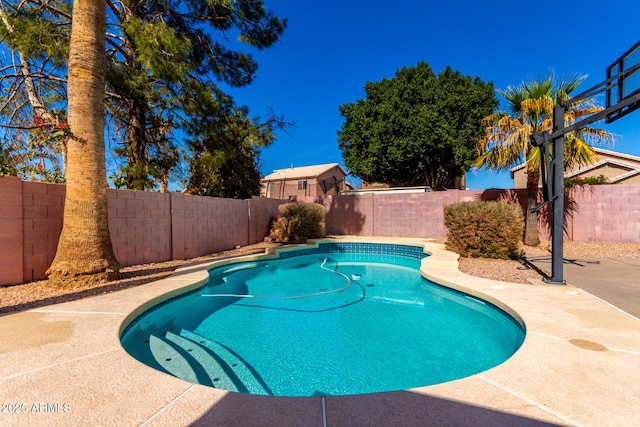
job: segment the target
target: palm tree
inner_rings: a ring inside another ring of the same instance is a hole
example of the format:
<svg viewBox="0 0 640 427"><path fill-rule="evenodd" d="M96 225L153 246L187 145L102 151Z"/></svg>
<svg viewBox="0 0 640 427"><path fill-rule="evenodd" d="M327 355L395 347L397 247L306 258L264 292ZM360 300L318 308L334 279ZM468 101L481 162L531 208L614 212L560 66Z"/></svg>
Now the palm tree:
<svg viewBox="0 0 640 427"><path fill-rule="evenodd" d="M118 272L119 266L114 254L109 232L107 214L105 148L104 139L104 112L106 53L105 49L106 27L106 0L74 0L68 69L68 123L71 131L68 143L68 155L66 175L67 183L62 231L55 258L47 273L50 278L90 274Z"/></svg>
<svg viewBox="0 0 640 427"><path fill-rule="evenodd" d="M509 112L499 112L484 118L485 135L477 147L480 155L474 163L475 168L485 167L488 169L505 170L524 161L526 166L527 180L527 210L526 214L524 244L536 247L540 243L537 225L537 213L531 213L531 209L536 206L542 161L541 150L530 143L530 136L536 132L551 131L553 126L553 107L570 99L570 94L585 80L587 76L576 76L566 81L556 82L551 76L543 80L525 83L499 92L508 102ZM565 135L565 168L591 164L598 159L592 145L612 141L612 135L601 129L586 127ZM603 108L596 105L593 99L587 99L569 106L566 110L565 123L570 124L579 119L600 112Z"/></svg>

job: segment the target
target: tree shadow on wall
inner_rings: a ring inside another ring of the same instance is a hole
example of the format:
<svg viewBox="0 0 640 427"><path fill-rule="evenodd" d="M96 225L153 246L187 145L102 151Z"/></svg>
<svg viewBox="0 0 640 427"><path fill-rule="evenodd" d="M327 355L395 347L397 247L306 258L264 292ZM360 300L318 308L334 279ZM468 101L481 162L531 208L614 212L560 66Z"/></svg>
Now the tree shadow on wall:
<svg viewBox="0 0 640 427"><path fill-rule="evenodd" d="M525 214L527 207L527 189L489 189L482 192L476 199L483 201L500 201L506 203L519 205ZM573 240L573 216L581 211L575 199L574 195L574 191L587 191L592 192L591 186L586 185L584 186L576 186L565 188L565 200L563 218L563 230L564 238L568 240ZM550 240L553 226L552 209L552 204L550 203L538 211L538 228L541 239ZM537 196L537 203L540 204L544 201L541 189Z"/></svg>
<svg viewBox="0 0 640 427"><path fill-rule="evenodd" d="M366 216L362 212L365 202L363 196L355 195L342 195L340 196L334 196L318 197L316 202L324 205L327 211L327 215L325 221L326 230L327 234L342 235L368 235L365 231L365 224Z"/></svg>

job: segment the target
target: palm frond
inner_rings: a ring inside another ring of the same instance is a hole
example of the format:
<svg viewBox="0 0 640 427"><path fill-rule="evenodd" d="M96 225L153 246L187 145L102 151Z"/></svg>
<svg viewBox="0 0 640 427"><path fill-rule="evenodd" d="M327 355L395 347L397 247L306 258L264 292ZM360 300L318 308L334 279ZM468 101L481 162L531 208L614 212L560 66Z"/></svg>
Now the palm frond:
<svg viewBox="0 0 640 427"><path fill-rule="evenodd" d="M508 170L513 165L522 161L521 151L517 150L513 150L508 147L493 147L477 158L473 165L474 167L478 169L484 166L488 169L497 170Z"/></svg>
<svg viewBox="0 0 640 427"><path fill-rule="evenodd" d="M521 86L509 86L504 90L498 90L499 93L508 101L509 105L509 110L515 115L520 114L521 110L521 104L526 95Z"/></svg>
<svg viewBox="0 0 640 427"><path fill-rule="evenodd" d="M506 170L524 159L528 169L539 169L542 161L540 149L531 145L530 138L533 133L551 131L553 127L553 110L556 105L569 99L572 92L586 79L586 75L576 75L555 84L553 75L545 79L524 83L517 86L509 86L504 90L497 91L509 102L508 109L512 114L497 113L487 117L483 120L486 135L477 144L479 156L474 164L476 168L484 166L490 169ZM587 127L565 137L565 157L567 164L584 164L598 158L591 144L597 144L613 141L613 136L604 130ZM593 99L585 99L570 105L565 114L565 124L571 124L582 118L601 112L603 107L598 106Z"/></svg>
<svg viewBox="0 0 640 427"><path fill-rule="evenodd" d="M570 95L589 75L582 75L576 74L568 79L560 81L557 85L555 89L555 96L554 96L556 104L559 104L568 100L572 97Z"/></svg>
<svg viewBox="0 0 640 427"><path fill-rule="evenodd" d="M532 99L537 99L553 95L553 77L549 77L541 81L538 80L526 83L523 83L523 89L526 93L526 97Z"/></svg>
<svg viewBox="0 0 640 427"><path fill-rule="evenodd" d="M526 157L526 163L527 169L540 169L541 164L542 160L542 153L539 147L531 146L528 151Z"/></svg>
<svg viewBox="0 0 640 427"><path fill-rule="evenodd" d="M584 139L572 133L565 136L564 153L564 165L565 169L575 167L580 167L587 166L599 161L599 158L592 145L591 145Z"/></svg>
<svg viewBox="0 0 640 427"><path fill-rule="evenodd" d="M522 105L523 115L526 115L527 120L532 126L535 132L546 130L541 128L542 124L546 118L552 116L554 105L552 97L548 95L544 95L537 98L530 98L523 101Z"/></svg>
<svg viewBox="0 0 640 427"><path fill-rule="evenodd" d="M599 106L593 105L588 106L582 106L579 108L573 108L569 110L565 113L565 122L570 124L574 123L576 119L583 118L587 117L600 112L604 110L604 108Z"/></svg>
<svg viewBox="0 0 640 427"><path fill-rule="evenodd" d="M575 134L579 138L583 139L590 145L605 145L609 146L613 145L615 139L613 134L603 129L586 127L582 129L575 131L569 134Z"/></svg>

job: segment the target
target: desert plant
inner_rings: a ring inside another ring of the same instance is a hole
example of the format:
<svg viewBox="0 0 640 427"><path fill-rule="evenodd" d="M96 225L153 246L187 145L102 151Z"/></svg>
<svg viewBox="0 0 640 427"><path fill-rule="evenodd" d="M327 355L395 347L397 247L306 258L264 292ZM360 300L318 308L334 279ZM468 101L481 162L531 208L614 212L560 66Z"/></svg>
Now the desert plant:
<svg viewBox="0 0 640 427"><path fill-rule="evenodd" d="M291 243L304 243L307 239L323 237L325 234L325 209L323 205L315 203L307 203L291 202L279 206L279 216L272 225L270 233L270 237L276 242Z"/></svg>
<svg viewBox="0 0 640 427"><path fill-rule="evenodd" d="M524 229L524 216L520 206L506 203L477 201L479 202L463 202L445 206L444 211L444 222L448 230L446 248L466 257L481 257L485 258L514 259L521 256L520 248Z"/></svg>

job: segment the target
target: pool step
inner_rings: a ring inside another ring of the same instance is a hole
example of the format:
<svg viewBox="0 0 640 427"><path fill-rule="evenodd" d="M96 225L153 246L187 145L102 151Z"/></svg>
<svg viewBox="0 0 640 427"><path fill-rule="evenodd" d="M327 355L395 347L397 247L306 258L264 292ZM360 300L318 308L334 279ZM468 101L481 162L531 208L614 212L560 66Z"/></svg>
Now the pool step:
<svg viewBox="0 0 640 427"><path fill-rule="evenodd" d="M148 351L146 355L145 363L149 357L155 364L160 365L163 371L188 381L211 385L211 375L202 365L198 358L207 359L201 355L202 349L193 354L194 348L193 344L180 342L175 339L176 334L173 331L158 327L157 325L149 324L141 328L148 336Z"/></svg>
<svg viewBox="0 0 640 427"><path fill-rule="evenodd" d="M179 334L180 328L172 327L162 328L156 325L147 325L145 329L150 336L150 341L149 345L154 358L168 373L191 382L227 389L231 384L220 383L220 377L225 374L223 370L210 367L210 356L206 349L198 344L183 338ZM235 391L233 387L229 389Z"/></svg>
<svg viewBox="0 0 640 427"><path fill-rule="evenodd" d="M181 330L180 335L194 342L204 346L210 350L228 366L232 371L233 377L237 378L248 393L263 395L273 395L272 391L256 370L240 356L232 350L222 344L208 338L202 336L195 332L186 330Z"/></svg>
<svg viewBox="0 0 640 427"><path fill-rule="evenodd" d="M192 359L190 365L192 368L197 367L206 373L206 377L196 375L198 383L236 392L248 392L243 386L241 382L228 373L230 368L222 361L204 347L199 344L177 334L169 333L166 338L188 352ZM181 375L181 378L187 379Z"/></svg>
<svg viewBox="0 0 640 427"><path fill-rule="evenodd" d="M150 355L155 363L160 365L163 371L185 380L222 389L244 393L267 395L273 394L257 372L239 356L225 346L191 331L184 330L172 324L163 327L153 324L147 324L142 328L149 336Z"/></svg>

